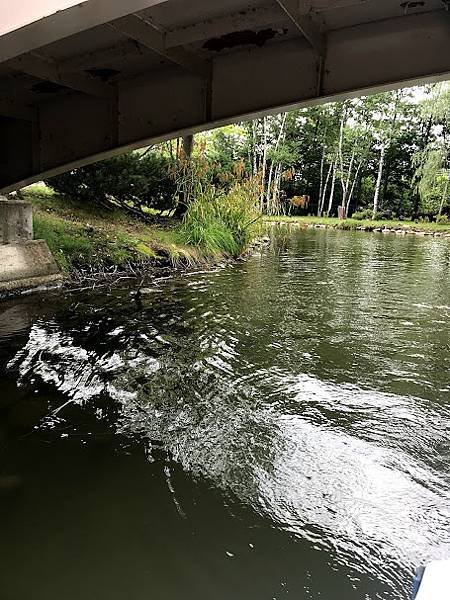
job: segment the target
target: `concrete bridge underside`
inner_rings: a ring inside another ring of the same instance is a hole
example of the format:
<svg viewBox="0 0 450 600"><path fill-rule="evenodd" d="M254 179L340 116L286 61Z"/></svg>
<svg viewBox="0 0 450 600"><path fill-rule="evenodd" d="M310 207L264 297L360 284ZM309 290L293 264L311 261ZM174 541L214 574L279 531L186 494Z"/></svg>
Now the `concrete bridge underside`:
<svg viewBox="0 0 450 600"><path fill-rule="evenodd" d="M450 0L88 0L75 5L69 0L46 0L39 3L24 0L30 7L22 22L8 24L15 7L9 2L0 11L0 191L7 192L47 176L94 161L124 150L246 118L372 91L379 91L416 83L450 79ZM35 5L48 5L46 13L38 10Z"/></svg>

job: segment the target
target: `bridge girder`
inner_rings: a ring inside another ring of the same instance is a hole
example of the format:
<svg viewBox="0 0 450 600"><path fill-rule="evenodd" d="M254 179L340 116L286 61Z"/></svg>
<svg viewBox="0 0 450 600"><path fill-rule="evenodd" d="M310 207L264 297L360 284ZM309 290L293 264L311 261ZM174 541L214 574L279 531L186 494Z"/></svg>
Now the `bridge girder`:
<svg viewBox="0 0 450 600"><path fill-rule="evenodd" d="M156 0L90 0L48 16L0 37L0 191L9 191L37 180L129 149L255 116L405 85L450 79L450 15L443 0L427 0L423 3L384 0Z"/></svg>

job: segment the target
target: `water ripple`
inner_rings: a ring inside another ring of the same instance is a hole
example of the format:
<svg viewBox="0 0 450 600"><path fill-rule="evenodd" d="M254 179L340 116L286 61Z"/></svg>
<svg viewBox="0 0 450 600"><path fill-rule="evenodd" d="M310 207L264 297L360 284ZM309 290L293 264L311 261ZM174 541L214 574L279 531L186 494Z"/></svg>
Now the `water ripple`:
<svg viewBox="0 0 450 600"><path fill-rule="evenodd" d="M377 580L384 598L408 598L411 569L426 560L450 556L450 411L449 294L448 247L443 240L417 240L328 232L307 232L289 236L274 234L272 252L216 272L197 272L184 279L159 282L159 295L144 298L140 307L134 309L121 291L105 303L94 297L72 317L38 318L30 326L28 340L9 362L8 368L23 388L46 384L59 393L42 428L60 427L68 406L95 407L99 397L107 397L115 411L113 419L116 433L145 441L148 460L157 460L162 449L195 478L203 478L271 523L273 527L327 557L328 570L346 575L353 588L366 595L363 580ZM167 465L164 477L178 516L189 521L189 512ZM320 584L310 573L304 594L311 598ZM103 419L104 410L97 410L95 418Z"/></svg>

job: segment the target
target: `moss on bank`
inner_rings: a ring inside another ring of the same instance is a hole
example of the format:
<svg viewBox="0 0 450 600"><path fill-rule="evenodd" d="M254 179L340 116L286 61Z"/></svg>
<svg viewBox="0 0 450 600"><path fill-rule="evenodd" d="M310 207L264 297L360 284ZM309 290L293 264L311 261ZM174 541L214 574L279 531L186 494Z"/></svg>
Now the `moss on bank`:
<svg viewBox="0 0 450 600"><path fill-rule="evenodd" d="M170 261L174 264L189 264L204 262L205 257L199 249L184 244L177 227L160 222L149 224L129 217L119 212L112 212L90 207L50 193L46 188L36 189L23 189L23 197L32 202L34 211L34 238L46 240L62 272L68 273L78 270L102 271L112 269L116 266L122 268L145 261L157 265Z"/></svg>
<svg viewBox="0 0 450 600"><path fill-rule="evenodd" d="M360 229L368 231L381 230L390 230L394 231L403 230L406 232L414 232L443 235L450 234L450 224L445 224L430 222L421 222L390 220L365 220L347 219L341 220L337 218L328 217L278 216L274 217L267 217L265 221L270 222L295 223L305 226L320 226L339 229L350 230L356 230Z"/></svg>

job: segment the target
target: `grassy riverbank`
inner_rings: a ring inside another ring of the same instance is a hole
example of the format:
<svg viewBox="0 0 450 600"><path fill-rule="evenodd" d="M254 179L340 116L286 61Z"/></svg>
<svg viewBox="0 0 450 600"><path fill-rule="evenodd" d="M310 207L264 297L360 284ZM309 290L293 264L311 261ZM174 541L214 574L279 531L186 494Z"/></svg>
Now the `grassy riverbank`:
<svg viewBox="0 0 450 600"><path fill-rule="evenodd" d="M274 217L266 217L266 222L291 223L295 223L306 227L311 226L350 230L364 230L368 231L381 230L402 231L414 233L418 233L444 235L450 234L450 223L445 224L430 222L422 222L391 220L363 220L349 219L341 220L337 218L329 217L278 216Z"/></svg>
<svg viewBox="0 0 450 600"><path fill-rule="evenodd" d="M78 270L104 271L127 267L141 263L163 264L169 261L173 264L191 264L203 262L206 258L201 249L184 243L178 227L162 220L149 224L127 216L119 212L104 211L54 195L45 189L39 190L22 191L24 198L32 202L34 215L34 238L46 240L62 272L68 273Z"/></svg>
<svg viewBox="0 0 450 600"><path fill-rule="evenodd" d="M216 262L228 257L235 257L244 252L256 233L256 228L252 225L253 213L248 210L248 200L245 189L241 187L219 198L202 197L192 204L183 222L172 218L152 216L150 222L131 217L118 210L112 211L58 196L44 186L31 186L22 190L23 198L32 202L34 215L34 238L46 240L59 266L64 273L87 272L105 272L170 265L177 266L186 266ZM251 227L244 225L250 222Z"/></svg>
<svg viewBox="0 0 450 600"><path fill-rule="evenodd" d="M225 195L218 197L204 195L193 204L183 222L167 217L161 218L155 217L149 223L126 215L122 212L103 209L56 195L46 187L33 186L22 191L24 198L32 202L34 209L34 238L46 240L61 270L67 274L82 272L104 273L170 265L177 266L186 266L216 262L228 257L238 257L260 232L260 218L248 208L248 190L242 186ZM450 224L402 221L380 221L310 217L281 217L266 217L268 223L290 223L305 227L326 227L350 230L388 230L433 235L450 235Z"/></svg>

